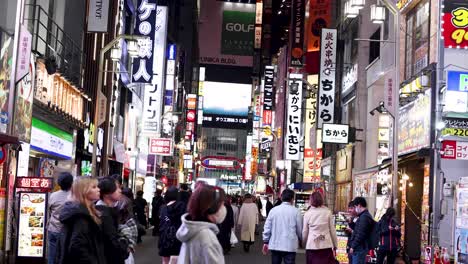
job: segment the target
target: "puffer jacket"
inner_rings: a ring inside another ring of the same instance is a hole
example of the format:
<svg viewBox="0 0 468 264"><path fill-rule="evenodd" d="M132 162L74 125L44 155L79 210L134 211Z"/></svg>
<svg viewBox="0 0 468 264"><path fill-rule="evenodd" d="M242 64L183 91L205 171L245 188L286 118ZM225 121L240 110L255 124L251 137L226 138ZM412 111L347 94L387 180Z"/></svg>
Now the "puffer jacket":
<svg viewBox="0 0 468 264"><path fill-rule="evenodd" d="M212 223L201 221L192 221L187 219L188 215L187 213L182 216L182 224L177 233L177 237L182 243L182 248L181 248L177 263L180 264L214 264L212 263L220 264L224 264L225 262L222 248L216 236L219 231L218 227Z"/></svg>
<svg viewBox="0 0 468 264"><path fill-rule="evenodd" d="M361 250L369 250L369 245L368 241L370 237L370 233L372 232L373 226L375 222L373 218L367 209L360 213L351 237L350 248L353 248L354 251Z"/></svg>
<svg viewBox="0 0 468 264"><path fill-rule="evenodd" d="M67 201L63 207L59 219L63 225L63 227L57 247L57 252L55 262L57 264L79 264L83 263L96 264L107 264L106 259L104 255L103 234L100 226L92 218L88 210L84 205L75 202Z"/></svg>

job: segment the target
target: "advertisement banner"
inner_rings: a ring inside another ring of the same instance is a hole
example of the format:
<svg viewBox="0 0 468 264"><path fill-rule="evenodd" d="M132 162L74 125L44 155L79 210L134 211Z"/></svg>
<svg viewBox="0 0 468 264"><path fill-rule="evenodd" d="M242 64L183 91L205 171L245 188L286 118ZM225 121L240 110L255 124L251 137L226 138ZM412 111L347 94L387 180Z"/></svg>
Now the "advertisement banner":
<svg viewBox="0 0 468 264"><path fill-rule="evenodd" d="M410 103L401 108L399 112L398 131L398 154L400 155L421 149L430 145L430 114L431 112L430 107L431 103L430 88L425 94L421 96L413 102Z"/></svg>
<svg viewBox="0 0 468 264"><path fill-rule="evenodd" d="M8 101L9 93L12 70L13 40L13 38L5 32L0 29L0 92L0 133L6 133L7 127L8 122L9 124Z"/></svg>
<svg viewBox="0 0 468 264"><path fill-rule="evenodd" d="M172 154L172 139L170 138L151 138L150 141L149 149L149 153L147 154L154 155L167 156L171 156Z"/></svg>
<svg viewBox="0 0 468 264"><path fill-rule="evenodd" d="M337 29L324 29L322 30L321 43L320 72L319 77L319 104L318 123L317 127L322 129L323 123L334 123L334 108L336 79L335 78L336 57L337 35Z"/></svg>
<svg viewBox="0 0 468 264"><path fill-rule="evenodd" d="M222 1L210 0L204 0L200 12L199 38L200 56L200 64L215 64L250 67L253 65L253 54L255 29L255 9L256 5L250 4L234 3L227 3Z"/></svg>
<svg viewBox="0 0 468 264"><path fill-rule="evenodd" d="M204 82L203 113L203 127L210 127L226 128L239 129L243 129L247 128L249 124L248 113L251 102L251 84L224 83L220 82Z"/></svg>
<svg viewBox="0 0 468 264"><path fill-rule="evenodd" d="M34 90L35 73L35 61L33 56L31 54L30 61L28 67L28 73L19 82L16 89L17 91L15 109L14 127L13 128L14 130L13 134L17 136L19 140L24 142L29 143L31 138L31 129L33 101Z"/></svg>
<svg viewBox="0 0 468 264"><path fill-rule="evenodd" d="M286 152L285 159L288 160L301 160L301 146L300 148L302 120L301 122L302 114L302 80L303 74L290 74L289 78L288 87L287 122L286 135L285 142L286 140L285 151ZM296 91L292 91L293 83L298 86L297 87Z"/></svg>
<svg viewBox="0 0 468 264"><path fill-rule="evenodd" d="M155 36L155 30L157 27L156 23L157 11L157 0L138 0L138 14L136 18L135 35L146 36L147 38L143 40L138 40L139 46L139 54L133 61L133 72L132 81L138 83L151 83L153 76L153 56Z"/></svg>
<svg viewBox="0 0 468 264"><path fill-rule="evenodd" d="M100 32L107 33L108 29L108 20L109 4L109 0L90 0L88 7L88 19L87 32ZM143 1L139 1L139 7L141 2ZM147 2L146 0L142 2Z"/></svg>
<svg viewBox="0 0 468 264"><path fill-rule="evenodd" d="M320 50L320 36L322 28L329 28L331 21L331 1L311 0L309 2L309 17L307 25L307 30L306 34L307 38L307 52L312 52Z"/></svg>
<svg viewBox="0 0 468 264"><path fill-rule="evenodd" d="M468 72L454 71L447 71L447 77L446 81L447 85L447 90L449 91L464 92L468 92ZM468 16L468 11L467 14Z"/></svg>
<svg viewBox="0 0 468 264"><path fill-rule="evenodd" d="M166 46L168 12L166 6L157 6L156 19L154 34L154 57L152 54L152 67L154 67L154 76L151 85L146 85L144 94L143 119L143 126L142 133L147 135L154 136L160 134L160 126L163 101L163 86L165 74Z"/></svg>
<svg viewBox="0 0 468 264"><path fill-rule="evenodd" d="M263 126L272 126L272 112L275 106L275 97L276 93L274 84L275 72L274 66L266 66L264 71L263 102Z"/></svg>
<svg viewBox="0 0 468 264"><path fill-rule="evenodd" d="M305 148L304 151L304 161L303 182L306 183L317 183L321 181L321 168L322 154L322 150L320 149L313 149Z"/></svg>
<svg viewBox="0 0 468 264"><path fill-rule="evenodd" d="M464 0L455 0L453 1L445 1L443 7L443 32L444 46L447 48L468 48L468 2Z"/></svg>
<svg viewBox="0 0 468 264"><path fill-rule="evenodd" d="M303 48L304 42L305 6L305 0L293 0L292 3L292 13L291 17L292 36L291 47L290 55L291 53L290 64L291 67L303 67L303 58L304 52Z"/></svg>
<svg viewBox="0 0 468 264"><path fill-rule="evenodd" d="M16 71L16 82L20 81L23 77L27 75L30 69L29 65L30 63L31 52L32 38L32 34L30 33L25 25L21 25L20 28L20 37L19 42L18 55Z"/></svg>
<svg viewBox="0 0 468 264"><path fill-rule="evenodd" d="M254 38L255 22L255 13L251 12L244 12L238 11L224 10L223 15L222 29L221 40L221 53L228 55L249 56L253 55Z"/></svg>

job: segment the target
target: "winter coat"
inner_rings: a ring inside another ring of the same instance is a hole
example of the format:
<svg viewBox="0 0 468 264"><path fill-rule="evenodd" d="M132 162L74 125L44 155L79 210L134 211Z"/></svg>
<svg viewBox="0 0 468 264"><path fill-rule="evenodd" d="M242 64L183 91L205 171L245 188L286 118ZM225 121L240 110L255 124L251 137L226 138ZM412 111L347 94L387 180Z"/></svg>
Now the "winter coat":
<svg viewBox="0 0 468 264"><path fill-rule="evenodd" d="M137 197L134 201L135 205L135 211L134 211L137 217L138 223L146 227L147 227L147 221L145 209L148 204L146 200L145 199L141 197Z"/></svg>
<svg viewBox="0 0 468 264"><path fill-rule="evenodd" d="M378 223L380 236L379 247L380 250L388 251L392 251L397 250L400 244L401 233L400 230L390 230L389 227L390 226L394 227L398 225L397 224L396 222L393 218L389 219L388 218L384 216Z"/></svg>
<svg viewBox="0 0 468 264"><path fill-rule="evenodd" d="M355 227L351 236L350 248L353 248L354 251L361 250L369 250L368 241L370 237L370 233L372 232L373 226L375 223L372 216L367 209L360 213L356 222Z"/></svg>
<svg viewBox="0 0 468 264"><path fill-rule="evenodd" d="M233 210L231 205L225 204L225 205L227 212L226 216L224 220L221 224L218 225L219 231L218 235L217 236L219 241L221 245L224 250L229 250L231 247L230 239L231 237L231 231L234 226L234 215Z"/></svg>
<svg viewBox="0 0 468 264"><path fill-rule="evenodd" d="M96 264L107 264L104 253L103 236L101 228L92 218L88 210L84 205L74 202L68 201L63 205L59 219L63 226L57 246L57 252L55 262L57 264L79 264L83 263Z"/></svg>
<svg viewBox="0 0 468 264"><path fill-rule="evenodd" d="M185 203L181 202L175 202L169 205L163 205L160 209L160 222L159 231L160 233L158 246L159 248L159 255L167 257L170 256L178 256L181 248L182 244L176 237L176 233L182 223L181 217L186 211L186 207Z"/></svg>
<svg viewBox="0 0 468 264"><path fill-rule="evenodd" d="M302 230L303 238L303 245L305 245L307 250L315 250L322 249L337 248L337 241L336 230L334 221L333 216L331 212L328 208L324 207L310 207L304 216L303 231Z"/></svg>
<svg viewBox="0 0 468 264"><path fill-rule="evenodd" d="M222 248L218 241L216 235L219 231L218 227L213 223L201 221L192 221L187 218L189 218L188 214L182 215L182 224L177 233L177 237L182 243L182 247L178 259L178 264L188 264L186 263L195 264L224 264L225 262Z"/></svg>
<svg viewBox="0 0 468 264"><path fill-rule="evenodd" d="M238 222L238 226L240 226L241 232L241 241L254 242L255 238L255 228L257 223L258 225L259 221L259 217L257 205L253 203L243 203L243 204L240 210Z"/></svg>
<svg viewBox="0 0 468 264"><path fill-rule="evenodd" d="M164 204L164 200L162 196L154 196L152 202L152 218L151 216L152 221L151 224L155 226L156 229L160 228L159 227L159 221L160 209Z"/></svg>
<svg viewBox="0 0 468 264"><path fill-rule="evenodd" d="M268 200L267 199L266 206L266 210L267 218L270 212L273 207L273 204Z"/></svg>
<svg viewBox="0 0 468 264"><path fill-rule="evenodd" d="M188 191L181 191L179 192L179 196L178 200L181 202L185 203L186 207L187 206L191 195L190 194Z"/></svg>
<svg viewBox="0 0 468 264"><path fill-rule="evenodd" d="M129 241L123 234L119 234L118 229L118 221L117 212L116 208L109 207L103 204L103 202L99 201L96 206L96 209L100 211L101 213L102 228L104 237L104 249L105 255L107 259L107 263L118 264L123 264L129 255Z"/></svg>

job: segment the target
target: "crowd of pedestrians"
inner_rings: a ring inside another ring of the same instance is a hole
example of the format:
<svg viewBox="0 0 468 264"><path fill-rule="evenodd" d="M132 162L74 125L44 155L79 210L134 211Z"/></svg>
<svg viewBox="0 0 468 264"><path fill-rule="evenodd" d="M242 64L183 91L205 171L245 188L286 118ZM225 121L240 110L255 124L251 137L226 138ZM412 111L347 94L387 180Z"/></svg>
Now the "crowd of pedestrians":
<svg viewBox="0 0 468 264"><path fill-rule="evenodd" d="M151 218L148 218L148 203L143 197L143 191L137 191L135 199L130 188L122 188L121 178L116 175L97 179L90 177L73 177L68 173L63 173L58 176L59 191L52 193L49 199L48 248L48 264L82 263L105 264L133 264L136 247L150 223L154 226L152 236L158 236L158 249L163 264L176 263L182 264L189 263L224 263L224 258L238 242L242 242L244 253L248 254L256 239L262 217L262 200L246 193L243 197L226 195L223 189L208 185L202 182L197 184L192 192L184 183L179 188L172 186L163 191L158 189L151 203ZM324 198L320 192L313 192L310 197L310 206L304 215L294 205L295 192L286 188L274 203L267 199L265 205L266 217L262 234L263 246L262 251L265 255L270 254L272 264L295 263L297 249L304 248L306 252L306 264L336 264L337 239L333 213L324 205ZM394 263L398 250L401 233L394 218L395 210L391 207L377 224L367 209L366 199L357 196L348 206L348 225L346 229L349 238L347 247L350 264L365 264L368 251L378 246L377 263ZM373 236L377 236L378 244L374 245Z"/></svg>

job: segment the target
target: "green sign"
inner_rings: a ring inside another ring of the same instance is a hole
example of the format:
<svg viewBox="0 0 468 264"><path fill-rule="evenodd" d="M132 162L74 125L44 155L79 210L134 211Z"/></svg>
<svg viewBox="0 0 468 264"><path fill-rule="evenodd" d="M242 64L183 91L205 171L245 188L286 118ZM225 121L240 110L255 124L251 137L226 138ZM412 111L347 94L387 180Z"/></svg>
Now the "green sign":
<svg viewBox="0 0 468 264"><path fill-rule="evenodd" d="M51 135L53 135L61 139L71 142L73 142L73 135L70 134L46 123L36 118L32 118L32 125L33 127L41 130L46 132Z"/></svg>
<svg viewBox="0 0 468 264"><path fill-rule="evenodd" d="M255 12L228 11L224 11L223 14L222 33L221 38L221 53L225 55L252 56L253 54L254 41L255 27Z"/></svg>

